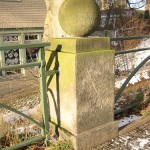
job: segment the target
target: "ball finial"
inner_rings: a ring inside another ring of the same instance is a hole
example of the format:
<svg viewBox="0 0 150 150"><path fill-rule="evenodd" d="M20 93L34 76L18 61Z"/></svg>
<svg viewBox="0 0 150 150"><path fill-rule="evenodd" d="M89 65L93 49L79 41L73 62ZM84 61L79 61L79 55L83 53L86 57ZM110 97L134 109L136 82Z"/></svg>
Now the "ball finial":
<svg viewBox="0 0 150 150"><path fill-rule="evenodd" d="M62 28L67 34L74 36L81 37L89 34L95 31L95 29L98 25L100 20L100 16L99 9L97 5L94 0L65 0L61 6L59 12L59 21Z"/></svg>

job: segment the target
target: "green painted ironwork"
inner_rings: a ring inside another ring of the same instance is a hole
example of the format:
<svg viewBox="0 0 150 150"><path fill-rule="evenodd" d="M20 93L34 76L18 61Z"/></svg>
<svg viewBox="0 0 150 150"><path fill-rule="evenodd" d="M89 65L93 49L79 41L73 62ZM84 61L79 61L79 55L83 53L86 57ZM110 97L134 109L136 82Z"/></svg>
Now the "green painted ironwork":
<svg viewBox="0 0 150 150"><path fill-rule="evenodd" d="M46 69L45 54L44 48L40 48L42 49L39 52L39 60L42 62L40 68L39 72L40 74L40 89L42 101L42 107L43 117L44 121L45 129L43 134L46 135L46 141L45 139L46 145L48 145L47 140L47 135L49 131L49 115L48 108L47 95L47 91L46 87L47 89L46 82Z"/></svg>
<svg viewBox="0 0 150 150"><path fill-rule="evenodd" d="M25 34L31 33L29 34L36 33L43 33L44 31L44 29L43 28L39 28L25 29L13 29L7 28L9 29L0 29L0 35L3 34L3 35L10 34L16 34L27 33Z"/></svg>
<svg viewBox="0 0 150 150"><path fill-rule="evenodd" d="M117 115L128 110L141 105L140 103L135 103L133 104L120 109L114 111L114 114ZM150 100L148 100L147 103L150 102Z"/></svg>
<svg viewBox="0 0 150 150"><path fill-rule="evenodd" d="M51 70L46 72L46 76L52 76L60 72L57 70Z"/></svg>
<svg viewBox="0 0 150 150"><path fill-rule="evenodd" d="M46 136L40 136L38 137L32 138L32 139L21 142L20 143L10 147L5 148L4 150L16 150L23 147L33 144L34 144L46 138L44 137Z"/></svg>
<svg viewBox="0 0 150 150"><path fill-rule="evenodd" d="M115 103L117 101L120 96L127 85L132 78L143 65L150 59L150 55L140 63L131 73L121 87L115 96Z"/></svg>
<svg viewBox="0 0 150 150"><path fill-rule="evenodd" d="M117 41L128 40L132 40L143 39L150 38L150 35L146 35L148 36L134 36L126 37L122 37L110 38L110 41Z"/></svg>
<svg viewBox="0 0 150 150"><path fill-rule="evenodd" d="M46 68L45 56L45 52L44 47L46 46L50 46L50 43L33 43L31 44L26 44L8 45L3 46L5 45L0 46L0 51L4 51L6 50L15 48L22 49L37 47L39 47L40 48L39 53L39 62L37 62L22 64L14 65L1 67L0 70L0 71L4 71L17 68L25 68L29 67L38 66L39 67L40 81L40 88L41 98L42 108L43 120L44 120L43 124L38 123L37 121L23 113L9 106L2 104L0 104L0 108L4 108L9 110L22 116L29 120L38 126L42 129L42 136L41 136L27 140L15 145L5 149L8 150L15 150L20 148L34 143L39 141L43 139L45 139L47 145L47 137L49 130L49 119L48 104L47 100L46 77L46 73L45 66Z"/></svg>
<svg viewBox="0 0 150 150"><path fill-rule="evenodd" d="M5 71L13 69L26 68L37 66L41 67L39 66L41 66L41 62L35 62L31 63L23 64L13 65L5 66L0 68L0 71L4 71L5 69Z"/></svg>
<svg viewBox="0 0 150 150"><path fill-rule="evenodd" d="M37 47L42 48L40 47L50 46L50 43L45 43L39 42L39 43L25 44L19 44L15 45L17 44L11 45L4 45L0 46L0 51L2 51L12 49L19 49L32 48Z"/></svg>
<svg viewBox="0 0 150 150"><path fill-rule="evenodd" d="M36 121L32 118L21 112L11 107L0 103L0 108L4 108L18 114L29 120L41 128L44 129L43 125L42 125Z"/></svg>
<svg viewBox="0 0 150 150"><path fill-rule="evenodd" d="M126 87L129 82L132 78L137 72L150 58L150 56L149 56L141 62L131 73L125 81L115 96L114 101L115 103L121 95L123 91ZM145 35L147 36L136 36L126 37L122 37L110 38L111 43L113 41L119 41L130 40L145 39L150 38L150 35ZM149 48L134 49L130 49L125 51L119 51L115 52L115 55L124 54L136 52L141 51L150 50L150 46ZM125 111L134 107L138 106L138 104L136 103L134 104L133 104L124 108L118 109L120 110L115 110L114 113L116 115Z"/></svg>
<svg viewBox="0 0 150 150"><path fill-rule="evenodd" d="M114 111L114 115L117 115L128 110L138 106L140 104L137 103L135 103L133 104L120 109Z"/></svg>
<svg viewBox="0 0 150 150"><path fill-rule="evenodd" d="M138 49L134 49L130 50L132 49L124 51L119 51L115 52L115 55L124 54L136 52L148 50L150 50L150 46L149 48L144 48Z"/></svg>

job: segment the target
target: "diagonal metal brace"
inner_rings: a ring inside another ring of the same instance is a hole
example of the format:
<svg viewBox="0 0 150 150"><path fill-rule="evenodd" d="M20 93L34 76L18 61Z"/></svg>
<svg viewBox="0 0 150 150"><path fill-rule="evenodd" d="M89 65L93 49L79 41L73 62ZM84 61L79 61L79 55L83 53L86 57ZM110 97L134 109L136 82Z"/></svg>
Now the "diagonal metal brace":
<svg viewBox="0 0 150 150"><path fill-rule="evenodd" d="M49 70L51 71L46 71L46 76L52 76L59 73L59 70Z"/></svg>
<svg viewBox="0 0 150 150"><path fill-rule="evenodd" d="M42 129L44 130L44 126L32 118L25 114L11 107L4 104L1 104L0 102L0 108L4 108L18 114L29 120L38 126Z"/></svg>

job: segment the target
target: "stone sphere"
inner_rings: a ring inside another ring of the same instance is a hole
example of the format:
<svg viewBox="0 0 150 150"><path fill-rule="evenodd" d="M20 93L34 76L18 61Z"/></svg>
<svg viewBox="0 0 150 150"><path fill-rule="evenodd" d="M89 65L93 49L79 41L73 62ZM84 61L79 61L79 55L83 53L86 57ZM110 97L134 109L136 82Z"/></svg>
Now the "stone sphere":
<svg viewBox="0 0 150 150"><path fill-rule="evenodd" d="M100 13L98 6L94 0L65 0L61 6L59 12L59 21L62 28L67 34L75 36L80 37L90 34L96 30L94 29L98 26L100 19Z"/></svg>

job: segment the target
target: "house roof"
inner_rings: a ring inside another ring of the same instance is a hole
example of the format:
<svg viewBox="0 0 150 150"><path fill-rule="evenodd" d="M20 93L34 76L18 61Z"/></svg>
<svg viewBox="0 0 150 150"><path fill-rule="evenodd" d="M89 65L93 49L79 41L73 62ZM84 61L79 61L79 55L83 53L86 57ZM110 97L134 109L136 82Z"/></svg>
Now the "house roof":
<svg viewBox="0 0 150 150"><path fill-rule="evenodd" d="M46 14L46 8L44 0L0 0L0 27L1 29L10 28L26 28L39 27L43 27L44 25L45 18Z"/></svg>

